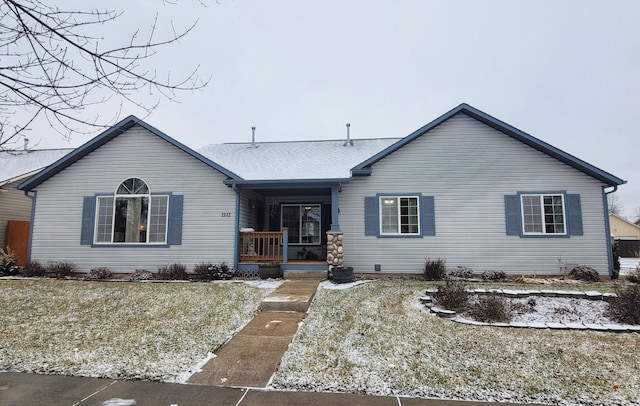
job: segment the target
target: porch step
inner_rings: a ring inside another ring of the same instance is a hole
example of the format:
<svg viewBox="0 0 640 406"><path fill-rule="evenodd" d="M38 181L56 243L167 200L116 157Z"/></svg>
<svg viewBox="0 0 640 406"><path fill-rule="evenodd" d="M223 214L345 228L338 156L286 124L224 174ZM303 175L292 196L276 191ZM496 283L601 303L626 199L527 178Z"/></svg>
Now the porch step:
<svg viewBox="0 0 640 406"><path fill-rule="evenodd" d="M300 279L290 279L286 280L266 298L261 303L259 310L263 312L300 312L305 313L308 309L317 289L319 282L324 279L307 277Z"/></svg>
<svg viewBox="0 0 640 406"><path fill-rule="evenodd" d="M302 279L309 278L321 280L327 279L328 275L328 271L326 269L320 270L297 270L293 269L289 270L285 269L283 272L284 279Z"/></svg>

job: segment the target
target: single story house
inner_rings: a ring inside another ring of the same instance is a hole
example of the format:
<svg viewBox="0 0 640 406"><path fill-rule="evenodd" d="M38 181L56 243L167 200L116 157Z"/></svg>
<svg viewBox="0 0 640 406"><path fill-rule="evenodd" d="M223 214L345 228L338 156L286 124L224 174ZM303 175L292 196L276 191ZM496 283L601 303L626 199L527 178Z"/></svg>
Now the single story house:
<svg viewBox="0 0 640 406"><path fill-rule="evenodd" d="M195 151L132 115L20 185L35 201L29 257L43 261L71 260L84 272L103 265L115 272L128 272L142 268L152 270L161 265L179 262L190 268L203 261L226 262L240 270L253 271L259 262L278 260L284 269L320 269L343 264L356 272L421 273L426 259L446 258L448 268L466 266L477 272L499 270L512 274L558 274L561 261L592 266L605 277L612 269L607 202L607 194L626 182L466 104L462 104L405 137L384 139L350 139L317 141L214 144Z"/></svg>
<svg viewBox="0 0 640 406"><path fill-rule="evenodd" d="M0 151L0 248L4 249L8 248L18 256L18 264L23 264L27 254L29 223L32 210L32 200L26 196L24 192L17 189L18 184L70 152L73 149L47 149L37 150L29 149L26 141L23 150L9 151Z"/></svg>
<svg viewBox="0 0 640 406"><path fill-rule="evenodd" d="M620 257L627 258L637 258L640 253L640 226L637 225L626 219L615 214L611 213L609 217L611 237L618 242L619 252Z"/></svg>

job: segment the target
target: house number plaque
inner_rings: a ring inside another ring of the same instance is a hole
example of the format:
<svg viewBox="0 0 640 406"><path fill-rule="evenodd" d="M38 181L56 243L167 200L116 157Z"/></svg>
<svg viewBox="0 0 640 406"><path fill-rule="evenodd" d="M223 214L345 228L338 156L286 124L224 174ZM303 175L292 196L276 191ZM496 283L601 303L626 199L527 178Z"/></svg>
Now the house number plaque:
<svg viewBox="0 0 640 406"><path fill-rule="evenodd" d="M223 217L231 217L231 212L222 212L221 215Z"/></svg>

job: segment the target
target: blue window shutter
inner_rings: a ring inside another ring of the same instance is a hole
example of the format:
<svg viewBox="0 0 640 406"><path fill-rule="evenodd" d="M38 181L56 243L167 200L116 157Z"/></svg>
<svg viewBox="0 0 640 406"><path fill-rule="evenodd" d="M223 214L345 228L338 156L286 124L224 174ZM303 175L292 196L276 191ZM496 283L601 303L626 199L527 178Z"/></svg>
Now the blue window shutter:
<svg viewBox="0 0 640 406"><path fill-rule="evenodd" d="M566 196L567 204L566 202L568 225L568 235L583 235L583 227L581 207L581 199L579 194L567 194Z"/></svg>
<svg viewBox="0 0 640 406"><path fill-rule="evenodd" d="M435 204L433 196L421 196L420 205L421 214L421 218L422 236L435 236Z"/></svg>
<svg viewBox="0 0 640 406"><path fill-rule="evenodd" d="M86 196L83 198L82 221L81 228L80 245L91 245L93 242L93 238L95 218L95 211L96 197L92 196Z"/></svg>
<svg viewBox="0 0 640 406"><path fill-rule="evenodd" d="M378 197L365 197L364 205L365 207L365 236L377 236L379 232L379 222Z"/></svg>
<svg viewBox="0 0 640 406"><path fill-rule="evenodd" d="M517 195L504 195L505 207L505 213L506 231L506 235L520 235L520 225L519 204L519 200Z"/></svg>
<svg viewBox="0 0 640 406"><path fill-rule="evenodd" d="M169 214L169 233L167 241L169 245L181 245L182 239L183 208L184 202L184 195L170 195Z"/></svg>

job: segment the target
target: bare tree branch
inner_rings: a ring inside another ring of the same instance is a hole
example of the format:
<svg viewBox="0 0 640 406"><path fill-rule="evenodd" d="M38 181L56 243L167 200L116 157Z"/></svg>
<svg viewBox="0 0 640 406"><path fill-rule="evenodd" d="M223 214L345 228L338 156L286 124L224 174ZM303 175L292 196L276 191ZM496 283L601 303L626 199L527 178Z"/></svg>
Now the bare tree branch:
<svg viewBox="0 0 640 406"><path fill-rule="evenodd" d="M112 125L119 117L123 101L143 110L148 115L156 108L161 99L175 100L176 92L202 89L210 81L199 76L198 67L184 77L174 81L169 71L165 79L160 79L156 71L145 68L144 63L158 53L161 48L178 42L193 31L197 21L178 31L173 24L170 37L158 40L158 14L153 20L148 36L141 40L139 30L135 31L125 45L103 49L104 39L91 34L92 29L114 23L123 13L110 10L61 10L55 5L48 5L39 0L0 0L0 150L8 150L17 143L38 117L45 117L53 130L70 140L74 135L94 133ZM86 117L87 108L119 99L121 108L112 113L100 113L91 118ZM140 91L144 89L156 100L149 102Z"/></svg>
<svg viewBox="0 0 640 406"><path fill-rule="evenodd" d="M615 193L611 193L607 195L609 214L615 214L619 216L621 216L624 209L624 207L620 201L619 196L615 195Z"/></svg>

